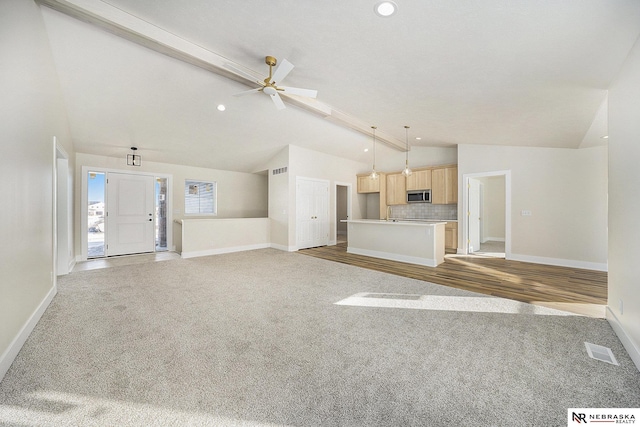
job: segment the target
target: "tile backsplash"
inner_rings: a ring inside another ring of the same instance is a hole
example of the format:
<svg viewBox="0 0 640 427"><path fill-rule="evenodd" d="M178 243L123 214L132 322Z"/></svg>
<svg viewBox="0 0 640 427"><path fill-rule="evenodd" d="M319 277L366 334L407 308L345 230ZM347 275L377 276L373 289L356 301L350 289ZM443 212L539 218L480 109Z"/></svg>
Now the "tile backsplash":
<svg viewBox="0 0 640 427"><path fill-rule="evenodd" d="M428 203L412 203L414 204L400 205L395 205L391 207L391 212L390 217L400 219L412 219L419 218L426 219L449 220L457 220L457 205L436 205Z"/></svg>

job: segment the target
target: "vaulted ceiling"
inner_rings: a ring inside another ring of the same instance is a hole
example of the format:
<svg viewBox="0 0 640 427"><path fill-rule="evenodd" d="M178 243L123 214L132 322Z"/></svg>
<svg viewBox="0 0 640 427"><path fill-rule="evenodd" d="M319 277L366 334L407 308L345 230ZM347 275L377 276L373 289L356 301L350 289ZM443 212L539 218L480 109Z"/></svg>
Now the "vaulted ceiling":
<svg viewBox="0 0 640 427"><path fill-rule="evenodd" d="M370 125L376 125L382 142L381 156L402 148L405 141L404 125L410 125L410 143L413 148L482 144L577 148L605 143L607 90L640 33L640 2L636 0L530 0L522 3L509 0L396 0L398 13L385 19L373 13L376 0L271 1L187 0L43 0L39 2L64 11L41 7L68 112L71 132L77 152L124 156L134 144L147 160L251 172L288 143L369 163ZM228 70L227 63L261 79L267 76L266 54L295 64L284 85L318 90L317 101L285 97L287 108L279 111L265 94L231 95L258 86ZM222 113L216 109L220 103L227 107Z"/></svg>

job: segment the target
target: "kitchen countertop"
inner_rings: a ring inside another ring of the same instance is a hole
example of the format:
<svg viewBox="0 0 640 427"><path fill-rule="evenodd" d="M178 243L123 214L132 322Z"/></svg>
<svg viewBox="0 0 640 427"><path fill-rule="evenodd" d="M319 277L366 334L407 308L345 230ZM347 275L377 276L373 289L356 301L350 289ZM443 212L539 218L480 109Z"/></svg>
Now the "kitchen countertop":
<svg viewBox="0 0 640 427"><path fill-rule="evenodd" d="M449 219L429 218L392 218L389 220L408 221L416 221L437 222L456 222L459 220L455 219Z"/></svg>

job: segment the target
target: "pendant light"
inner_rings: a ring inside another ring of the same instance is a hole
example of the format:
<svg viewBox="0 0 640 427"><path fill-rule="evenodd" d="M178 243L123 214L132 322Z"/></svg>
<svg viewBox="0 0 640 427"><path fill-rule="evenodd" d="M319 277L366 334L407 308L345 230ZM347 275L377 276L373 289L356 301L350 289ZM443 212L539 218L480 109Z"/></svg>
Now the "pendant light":
<svg viewBox="0 0 640 427"><path fill-rule="evenodd" d="M408 157L409 148L408 143L408 132L409 126L404 125L404 129L405 127L406 139L406 155L405 168L402 172L402 174L406 177L410 176L412 173L411 169L409 168Z"/></svg>
<svg viewBox="0 0 640 427"><path fill-rule="evenodd" d="M141 156L136 154L135 154L137 150L137 147L133 146L135 147L131 147L132 153L127 155L127 165L132 166L141 166Z"/></svg>
<svg viewBox="0 0 640 427"><path fill-rule="evenodd" d="M376 151L376 141L375 132L377 128L376 126L370 126L373 130L373 166L371 174L368 176L372 179L377 179L379 175L376 171L375 167Z"/></svg>

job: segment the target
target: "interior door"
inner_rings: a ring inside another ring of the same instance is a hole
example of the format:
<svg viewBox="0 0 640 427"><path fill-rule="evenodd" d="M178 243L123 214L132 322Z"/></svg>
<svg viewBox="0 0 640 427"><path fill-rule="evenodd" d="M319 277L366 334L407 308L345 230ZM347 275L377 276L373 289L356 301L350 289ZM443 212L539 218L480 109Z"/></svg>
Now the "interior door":
<svg viewBox="0 0 640 427"><path fill-rule="evenodd" d="M296 241L298 249L327 245L329 233L329 183L325 181L320 181L298 178L296 190L296 219Z"/></svg>
<svg viewBox="0 0 640 427"><path fill-rule="evenodd" d="M475 179L469 179L469 188L468 186L469 195L468 199L469 201L468 224L469 235L468 240L469 245L468 252L470 253L480 250L480 235L481 221L480 204L481 191L480 182Z"/></svg>
<svg viewBox="0 0 640 427"><path fill-rule="evenodd" d="M155 248L154 223L154 176L119 173L107 173L107 192L106 245L105 256L152 252Z"/></svg>

